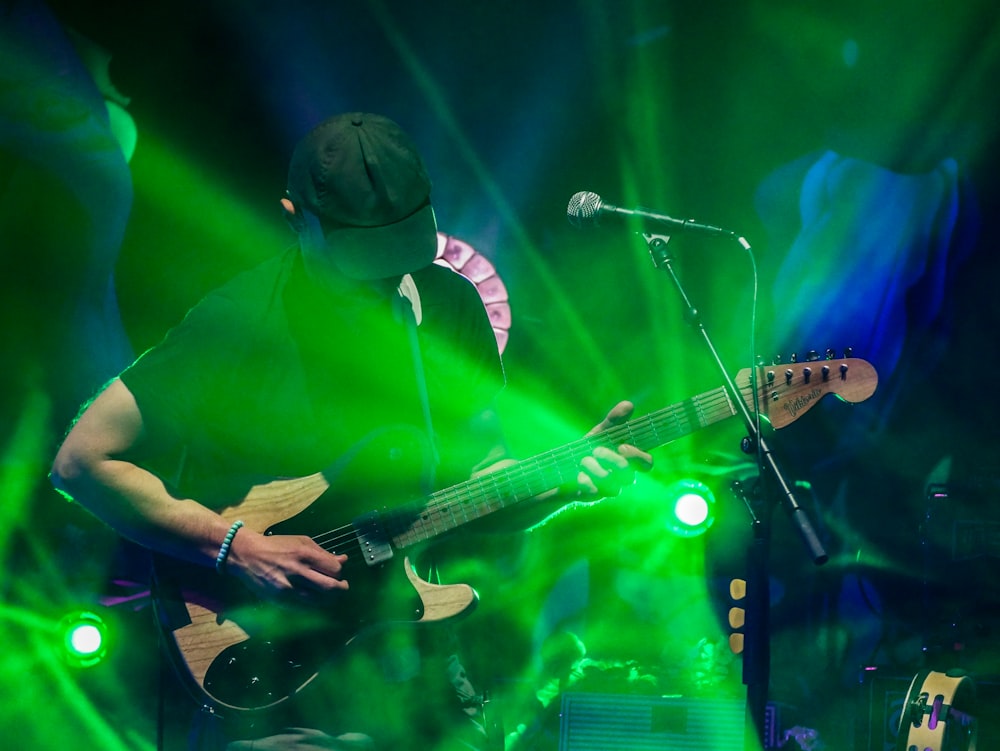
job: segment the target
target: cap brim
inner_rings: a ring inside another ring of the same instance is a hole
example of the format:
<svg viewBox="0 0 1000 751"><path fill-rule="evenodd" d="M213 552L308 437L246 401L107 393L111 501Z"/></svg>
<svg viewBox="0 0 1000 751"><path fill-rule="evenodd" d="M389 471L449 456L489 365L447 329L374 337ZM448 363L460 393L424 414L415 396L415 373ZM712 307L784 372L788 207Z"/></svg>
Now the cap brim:
<svg viewBox="0 0 1000 751"><path fill-rule="evenodd" d="M432 263L437 253L437 226L432 206L428 204L396 223L371 227L338 227L326 233L328 243L333 252L336 265L344 275L354 279L371 280L398 276L416 271Z"/></svg>

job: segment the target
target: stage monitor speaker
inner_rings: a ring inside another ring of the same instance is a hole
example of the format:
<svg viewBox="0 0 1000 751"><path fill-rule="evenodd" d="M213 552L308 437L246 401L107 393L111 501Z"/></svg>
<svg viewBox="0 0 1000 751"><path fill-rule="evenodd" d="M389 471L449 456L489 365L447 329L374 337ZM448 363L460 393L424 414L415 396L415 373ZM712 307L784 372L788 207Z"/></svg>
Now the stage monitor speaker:
<svg viewBox="0 0 1000 751"><path fill-rule="evenodd" d="M738 699L722 699L587 693L568 693L563 695L559 747L560 751L740 751L744 748L745 726L745 701Z"/></svg>

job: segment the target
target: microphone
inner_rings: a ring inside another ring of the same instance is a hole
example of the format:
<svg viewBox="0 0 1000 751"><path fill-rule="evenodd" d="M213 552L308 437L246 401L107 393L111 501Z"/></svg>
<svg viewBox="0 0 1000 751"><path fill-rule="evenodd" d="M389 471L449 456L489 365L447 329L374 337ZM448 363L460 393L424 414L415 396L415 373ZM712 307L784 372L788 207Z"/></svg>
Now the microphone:
<svg viewBox="0 0 1000 751"><path fill-rule="evenodd" d="M722 228L703 224L690 220L678 219L642 208L630 209L623 208L606 203L597 193L582 191L572 195L567 208L567 216L570 223L577 227L600 225L603 217L618 219L633 217L644 223L660 225L676 231L690 232L715 236L735 237L737 233Z"/></svg>

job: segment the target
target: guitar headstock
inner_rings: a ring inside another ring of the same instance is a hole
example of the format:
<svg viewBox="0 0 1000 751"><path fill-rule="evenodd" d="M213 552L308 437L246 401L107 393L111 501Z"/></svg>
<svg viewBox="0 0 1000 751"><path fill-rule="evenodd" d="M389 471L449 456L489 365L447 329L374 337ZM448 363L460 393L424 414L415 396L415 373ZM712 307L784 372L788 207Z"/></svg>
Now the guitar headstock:
<svg viewBox="0 0 1000 751"><path fill-rule="evenodd" d="M876 390L878 377L874 367L864 359L844 358L757 366L757 384L760 410L774 428L779 429L789 425L814 406L825 395L834 394L846 402L855 403L868 399ZM750 381L751 369L746 367L737 374L736 382L748 406L753 409L753 395Z"/></svg>

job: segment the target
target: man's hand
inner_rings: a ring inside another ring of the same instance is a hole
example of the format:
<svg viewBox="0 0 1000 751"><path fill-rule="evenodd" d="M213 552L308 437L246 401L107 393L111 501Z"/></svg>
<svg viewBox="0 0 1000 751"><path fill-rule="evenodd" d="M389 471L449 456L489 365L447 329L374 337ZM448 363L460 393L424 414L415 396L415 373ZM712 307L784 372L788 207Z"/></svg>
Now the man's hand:
<svg viewBox="0 0 1000 751"><path fill-rule="evenodd" d="M579 498L594 498L617 496L624 486L634 484L636 471L647 472L652 468L653 462L650 454L632 445L622 444L614 449L607 447L599 446L589 455L582 459L580 472L577 479ZM625 422L631 417L634 407L631 402L622 401L615 406L602 421L585 435L590 436Z"/></svg>
<svg viewBox="0 0 1000 751"><path fill-rule="evenodd" d="M227 571L241 580L253 591L263 598L277 602L304 603L314 602L326 594L349 589L349 584L343 577L343 568L348 556L328 552L309 537L297 535L263 535L244 527L234 536L226 564Z"/></svg>

